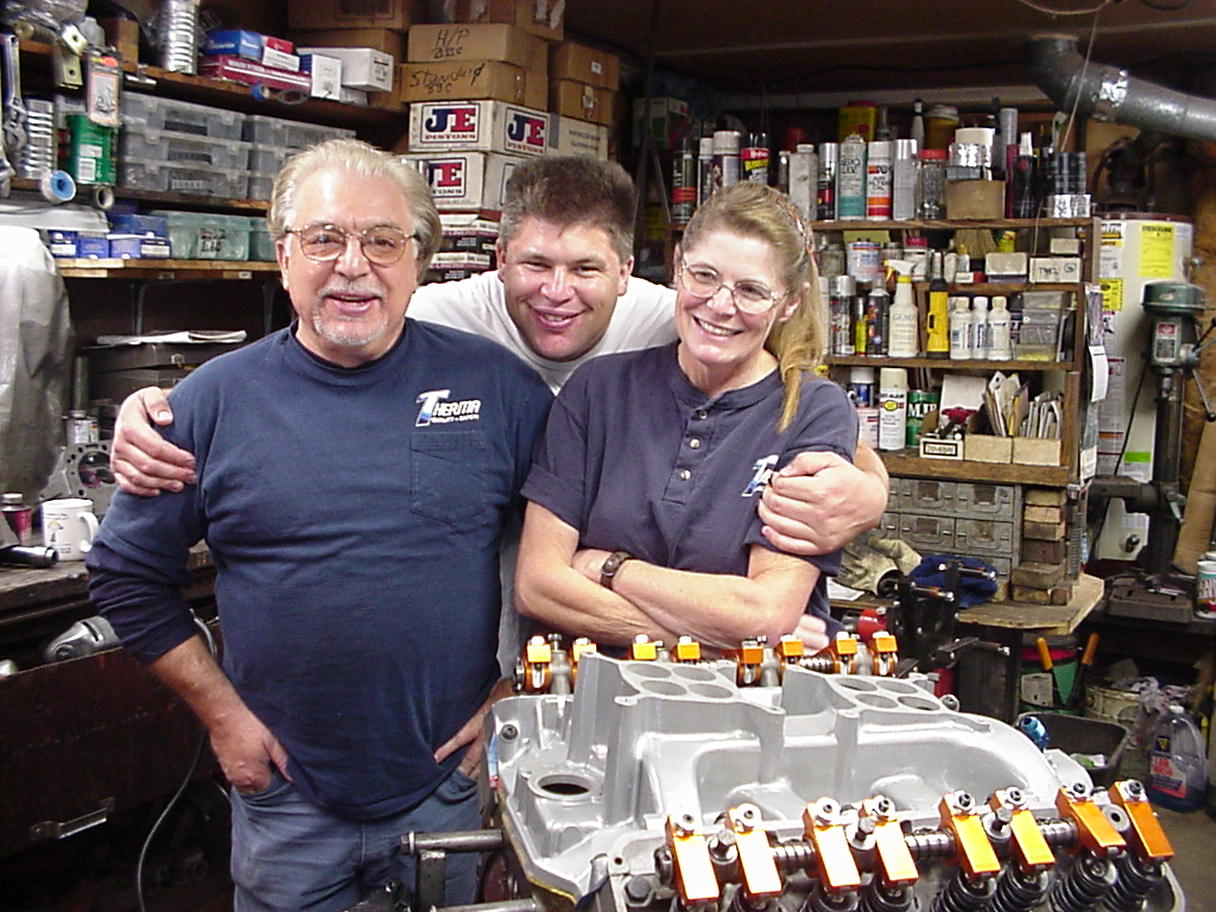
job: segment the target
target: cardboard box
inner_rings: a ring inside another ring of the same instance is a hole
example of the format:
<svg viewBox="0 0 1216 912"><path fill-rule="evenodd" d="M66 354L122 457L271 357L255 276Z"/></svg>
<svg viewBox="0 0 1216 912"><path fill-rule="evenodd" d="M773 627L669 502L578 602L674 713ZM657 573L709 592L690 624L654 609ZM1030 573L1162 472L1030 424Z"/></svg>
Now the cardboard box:
<svg viewBox="0 0 1216 912"><path fill-rule="evenodd" d="M940 438L928 436L922 436L919 442L919 457L927 458L945 459L959 461L963 460L964 444L962 438Z"/></svg>
<svg viewBox="0 0 1216 912"><path fill-rule="evenodd" d="M398 68L399 76L399 98L406 102L419 102L437 100L488 99L522 103L527 95L526 72L521 67L491 61L473 62L448 62L428 64L406 64Z"/></svg>
<svg viewBox="0 0 1216 912"><path fill-rule="evenodd" d="M685 137L691 134L693 123L692 108L684 101L671 97L651 98L650 111L651 125L655 146L661 150L675 150L680 148ZM634 144L639 146L643 133L643 118L645 114L645 98L634 99L633 106Z"/></svg>
<svg viewBox="0 0 1216 912"><path fill-rule="evenodd" d="M1058 439L1049 439L1016 437L1010 438L1013 442L1013 461L1019 464L1055 466L1061 465L1062 441Z"/></svg>
<svg viewBox="0 0 1216 912"><path fill-rule="evenodd" d="M294 90L307 93L311 90L311 78L306 74L270 68L254 61L238 57L223 56L203 58L200 74L208 77L227 79L248 85L260 85L271 89Z"/></svg>
<svg viewBox="0 0 1216 912"><path fill-rule="evenodd" d="M555 113L604 125L612 125L614 93L585 84L564 79L550 82L550 107Z"/></svg>
<svg viewBox="0 0 1216 912"><path fill-rule="evenodd" d="M340 100L341 94L342 63L339 59L319 54L301 54L303 72L308 73L312 83L310 93L312 97Z"/></svg>
<svg viewBox="0 0 1216 912"><path fill-rule="evenodd" d="M507 181L516 166L527 159L523 156L505 155L493 152L464 152L449 154L408 154L402 157L414 166L428 179L436 205L440 210L501 210Z"/></svg>
<svg viewBox="0 0 1216 912"><path fill-rule="evenodd" d="M115 48L118 55L125 61L133 63L139 62L139 22L122 16L114 18L100 18L99 22L105 33L107 43Z"/></svg>
<svg viewBox="0 0 1216 912"><path fill-rule="evenodd" d="M342 62L342 86L368 91L391 91L393 87L394 61L392 57L372 48L324 47L300 47L300 53L317 54L338 59Z"/></svg>
<svg viewBox="0 0 1216 912"><path fill-rule="evenodd" d="M967 180L965 181L948 181L946 185L946 210L948 219L999 219L1003 217L1005 185L1004 181Z"/></svg>
<svg viewBox="0 0 1216 912"><path fill-rule="evenodd" d="M1013 448L1012 444L1013 438L978 434L967 434L964 439L964 460L992 463L1007 463L1014 461L1012 457Z"/></svg>
<svg viewBox="0 0 1216 912"><path fill-rule="evenodd" d="M615 92L619 87L619 59L617 55L572 42L566 41L552 47L550 53L550 76L551 80L568 79Z"/></svg>
<svg viewBox="0 0 1216 912"><path fill-rule="evenodd" d="M551 114L549 126L549 146L551 155L581 155L607 160L609 146L608 127L558 114Z"/></svg>
<svg viewBox="0 0 1216 912"><path fill-rule="evenodd" d="M291 29L318 29L329 30L337 28L363 29L368 28L386 28L404 32L414 23L424 21L425 5L421 0L378 0L374 4L363 0L292 0L286 5L288 16L288 24Z"/></svg>
<svg viewBox="0 0 1216 912"><path fill-rule="evenodd" d="M550 117L544 111L498 101L423 102L409 105L409 152L416 153L471 151L497 152L518 155L545 155L549 150Z"/></svg>
<svg viewBox="0 0 1216 912"><path fill-rule="evenodd" d="M261 63L269 67L299 72L301 65L300 55L284 52L267 44L263 47Z"/></svg>
<svg viewBox="0 0 1216 912"><path fill-rule="evenodd" d="M203 53L209 56L219 56L224 55L237 56L263 63L262 52L264 47L263 36L259 33L247 30L233 29L212 32L207 37L203 46Z"/></svg>
<svg viewBox="0 0 1216 912"><path fill-rule="evenodd" d="M307 30L290 33L296 44L303 47L369 47L393 57L395 65L405 60L407 42L406 33L385 28L365 28L363 29L337 29Z"/></svg>
<svg viewBox="0 0 1216 912"><path fill-rule="evenodd" d="M563 37L564 0L455 0L452 21L463 23L508 23L548 41L561 41Z"/></svg>
<svg viewBox="0 0 1216 912"><path fill-rule="evenodd" d="M497 23L480 24L443 24L414 26L409 30L407 58L409 62L466 61L495 60L526 68L535 61L538 46L547 55L547 45L540 39L512 25Z"/></svg>

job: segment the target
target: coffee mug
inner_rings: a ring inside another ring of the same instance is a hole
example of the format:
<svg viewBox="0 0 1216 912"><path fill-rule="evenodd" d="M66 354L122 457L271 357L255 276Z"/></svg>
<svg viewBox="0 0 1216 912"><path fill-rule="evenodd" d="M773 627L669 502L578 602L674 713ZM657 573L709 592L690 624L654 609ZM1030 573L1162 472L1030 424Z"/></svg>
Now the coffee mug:
<svg viewBox="0 0 1216 912"><path fill-rule="evenodd" d="M43 542L46 547L53 548L58 554L60 561L82 561L90 549L98 531L98 521L92 512L93 501L82 498L66 498L43 502L41 507L42 515Z"/></svg>

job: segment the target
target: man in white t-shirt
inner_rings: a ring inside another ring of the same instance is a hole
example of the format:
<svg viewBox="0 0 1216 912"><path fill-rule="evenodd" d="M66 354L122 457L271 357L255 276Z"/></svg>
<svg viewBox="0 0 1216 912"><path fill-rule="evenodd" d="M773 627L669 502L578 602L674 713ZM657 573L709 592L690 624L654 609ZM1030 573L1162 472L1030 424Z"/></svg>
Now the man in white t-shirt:
<svg viewBox="0 0 1216 912"><path fill-rule="evenodd" d="M581 362L601 354L639 349L674 340L674 291L630 275L636 191L627 173L615 163L580 157L536 158L517 167L508 184L497 248L498 270L464 280L424 286L415 291L408 317L444 324L494 339L533 366L552 389L558 389ZM776 547L799 555L832 551L876 524L887 504L887 475L877 454L862 445L854 465L831 453L802 453L771 480L758 506L766 537ZM150 387L127 398L120 412L112 452L113 469L123 489L146 496L194 483L193 456L165 442L149 423L165 425L173 419L164 393ZM818 631L799 631L812 643Z"/></svg>

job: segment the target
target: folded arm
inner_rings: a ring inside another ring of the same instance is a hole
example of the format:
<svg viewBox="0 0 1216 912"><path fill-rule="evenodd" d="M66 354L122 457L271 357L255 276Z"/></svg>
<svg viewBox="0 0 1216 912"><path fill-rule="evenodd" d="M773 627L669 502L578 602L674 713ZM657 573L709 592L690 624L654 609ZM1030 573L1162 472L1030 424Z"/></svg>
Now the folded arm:
<svg viewBox="0 0 1216 912"><path fill-rule="evenodd" d="M517 604L522 612L574 635L585 635L601 643L628 644L639 632L672 644L680 634L688 634L704 644L720 648L736 645L744 638L764 635L773 640L796 629L820 572L809 562L753 544L747 576L693 572L660 567L638 559L628 560L618 572L611 591L598 584L600 566L610 552L578 548L578 532L540 504L528 504L517 576Z"/></svg>

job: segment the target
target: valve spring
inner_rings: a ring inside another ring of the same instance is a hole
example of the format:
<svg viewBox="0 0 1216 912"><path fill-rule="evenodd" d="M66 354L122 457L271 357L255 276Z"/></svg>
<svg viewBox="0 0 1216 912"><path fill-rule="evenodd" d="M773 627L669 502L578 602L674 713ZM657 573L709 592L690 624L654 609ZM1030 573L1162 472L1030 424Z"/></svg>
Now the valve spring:
<svg viewBox="0 0 1216 912"><path fill-rule="evenodd" d="M1056 877L1049 891L1050 906L1053 912L1088 912L1109 892L1116 880L1116 871L1109 861L1085 853L1076 857L1069 871Z"/></svg>
<svg viewBox="0 0 1216 912"><path fill-rule="evenodd" d="M786 874L799 870L809 870L815 865L816 857L815 850L807 840L793 840L772 845L772 853L777 866Z"/></svg>
<svg viewBox="0 0 1216 912"><path fill-rule="evenodd" d="M859 904L857 890L846 890L835 893L825 891L822 881L817 880L813 888L802 907L802 912L854 912Z"/></svg>
<svg viewBox="0 0 1216 912"><path fill-rule="evenodd" d="M988 905L992 898L996 889L995 878L986 877L974 882L968 877L961 871L947 882L934 898L931 912L977 912Z"/></svg>
<svg viewBox="0 0 1216 912"><path fill-rule="evenodd" d="M1050 882L1047 872L1043 871L1027 874L1014 864L1006 867L999 878L992 904L993 912L1027 912L1041 903L1046 895Z"/></svg>
<svg viewBox="0 0 1216 912"><path fill-rule="evenodd" d="M912 888L907 885L887 886L879 875L874 875L863 889L860 901L861 912L905 912L911 908L915 897Z"/></svg>
<svg viewBox="0 0 1216 912"><path fill-rule="evenodd" d="M1105 900L1105 905L1116 912L1138 912L1143 906L1145 898L1164 877L1163 865L1158 862L1143 862L1130 854L1125 853L1114 860L1118 878Z"/></svg>

